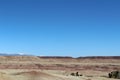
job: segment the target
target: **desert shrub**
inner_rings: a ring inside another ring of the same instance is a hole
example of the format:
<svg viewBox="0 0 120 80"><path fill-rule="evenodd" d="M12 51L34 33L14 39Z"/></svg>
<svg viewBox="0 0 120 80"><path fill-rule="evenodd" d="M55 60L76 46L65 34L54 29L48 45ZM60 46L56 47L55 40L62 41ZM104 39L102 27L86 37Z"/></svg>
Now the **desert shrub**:
<svg viewBox="0 0 120 80"><path fill-rule="evenodd" d="M115 78L120 79L120 71L113 71L110 73L108 73L108 77L111 78Z"/></svg>
<svg viewBox="0 0 120 80"><path fill-rule="evenodd" d="M72 76L75 76L75 73L71 73Z"/></svg>
<svg viewBox="0 0 120 80"><path fill-rule="evenodd" d="M79 76L83 76L81 73Z"/></svg>
<svg viewBox="0 0 120 80"><path fill-rule="evenodd" d="M84 76L82 74L78 74L80 73L78 72L74 73L71 73L72 76Z"/></svg>
<svg viewBox="0 0 120 80"><path fill-rule="evenodd" d="M109 78L113 77L112 76L111 73L108 74Z"/></svg>
<svg viewBox="0 0 120 80"><path fill-rule="evenodd" d="M78 72L76 72L76 76L79 76Z"/></svg>

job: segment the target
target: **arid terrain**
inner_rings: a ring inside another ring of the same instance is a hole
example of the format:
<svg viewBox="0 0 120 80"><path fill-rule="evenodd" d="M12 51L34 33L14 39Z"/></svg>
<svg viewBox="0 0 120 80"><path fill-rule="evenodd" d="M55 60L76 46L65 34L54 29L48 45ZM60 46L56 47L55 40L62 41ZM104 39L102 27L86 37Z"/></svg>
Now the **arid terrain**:
<svg viewBox="0 0 120 80"><path fill-rule="evenodd" d="M116 79L108 78L108 73L115 70L120 70L120 56L111 56L105 57L80 57L78 58L66 57L52 56L54 57L44 56L43 57L37 56L0 56L0 80L118 80L120 79ZM72 76L71 74L76 73L77 71L80 76Z"/></svg>

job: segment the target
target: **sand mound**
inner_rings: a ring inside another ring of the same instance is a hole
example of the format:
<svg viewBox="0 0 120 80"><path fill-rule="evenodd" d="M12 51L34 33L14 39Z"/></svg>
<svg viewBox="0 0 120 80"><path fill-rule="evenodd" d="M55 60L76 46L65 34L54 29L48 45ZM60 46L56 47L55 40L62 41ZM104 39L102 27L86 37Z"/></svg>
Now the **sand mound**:
<svg viewBox="0 0 120 80"><path fill-rule="evenodd" d="M26 80L49 80L47 79L52 80L63 80L63 79L57 76L55 76L51 74L43 72L38 71L40 72L36 71L29 71L27 72L22 72L14 74L15 75L24 76L24 77L28 79Z"/></svg>
<svg viewBox="0 0 120 80"><path fill-rule="evenodd" d="M36 71L29 71L27 72L21 72L14 74L17 75L31 75L34 76L32 75L38 76L36 75L45 76L50 76L52 75L42 72L38 71L40 72Z"/></svg>
<svg viewBox="0 0 120 80"><path fill-rule="evenodd" d="M10 75L5 74L7 73L0 72L0 80L13 80L8 76Z"/></svg>

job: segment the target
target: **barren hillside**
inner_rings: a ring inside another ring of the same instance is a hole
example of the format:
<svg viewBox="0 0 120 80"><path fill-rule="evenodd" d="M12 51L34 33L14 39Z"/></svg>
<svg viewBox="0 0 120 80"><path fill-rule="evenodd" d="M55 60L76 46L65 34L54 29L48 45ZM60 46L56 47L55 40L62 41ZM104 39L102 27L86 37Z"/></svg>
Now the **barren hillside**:
<svg viewBox="0 0 120 80"><path fill-rule="evenodd" d="M104 80L108 80L107 75L108 77L108 73L114 70L120 70L120 56L111 56L105 57L101 56L97 57L83 57L75 58L69 57L51 56L53 57L49 56L0 56L0 80L35 80L69 80L80 80L78 79L85 80L99 80L100 79ZM69 74L73 73L75 72L80 72L78 73L84 75L80 77L74 77ZM112 78L111 80L113 80ZM17 78L19 79L16 79Z"/></svg>

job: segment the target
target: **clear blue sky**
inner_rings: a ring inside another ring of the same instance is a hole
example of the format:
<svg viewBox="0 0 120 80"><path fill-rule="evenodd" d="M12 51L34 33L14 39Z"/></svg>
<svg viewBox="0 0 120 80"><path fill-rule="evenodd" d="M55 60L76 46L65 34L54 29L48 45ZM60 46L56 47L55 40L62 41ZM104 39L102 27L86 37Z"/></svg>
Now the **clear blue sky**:
<svg viewBox="0 0 120 80"><path fill-rule="evenodd" d="M24 53L37 55L50 56L54 55L57 56L71 56L75 57L82 56L112 56L112 55L116 56L120 56L120 0L0 0L0 53Z"/></svg>

